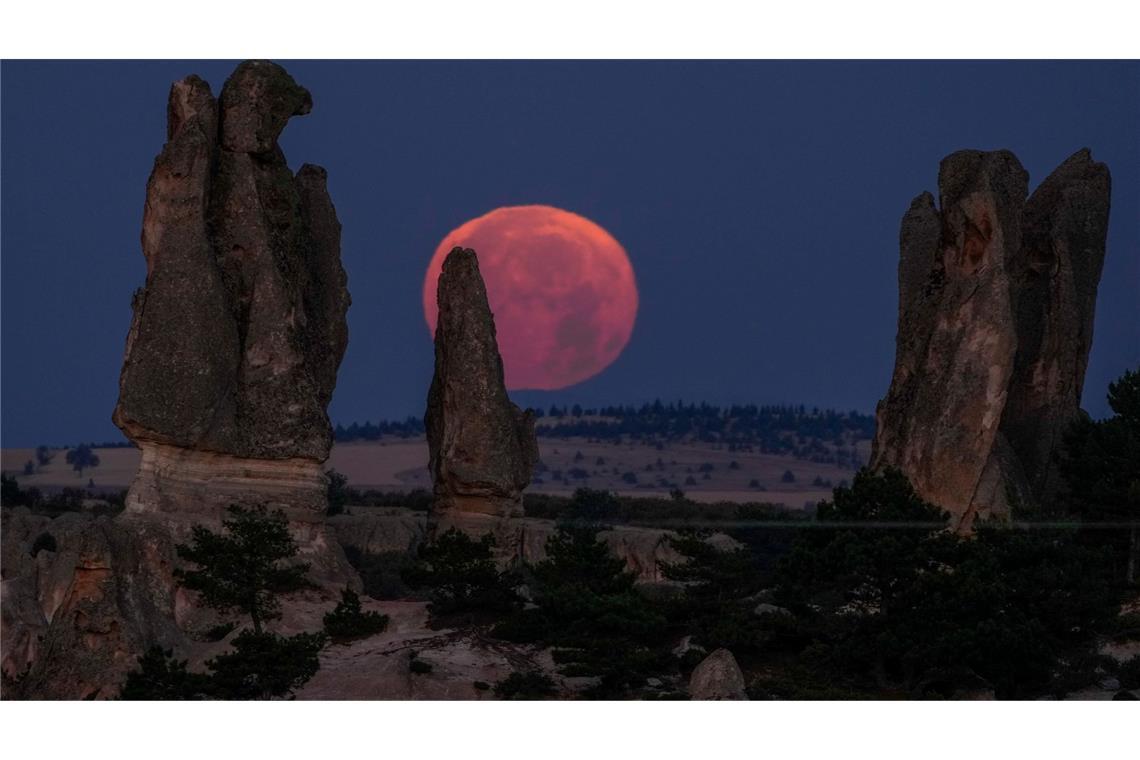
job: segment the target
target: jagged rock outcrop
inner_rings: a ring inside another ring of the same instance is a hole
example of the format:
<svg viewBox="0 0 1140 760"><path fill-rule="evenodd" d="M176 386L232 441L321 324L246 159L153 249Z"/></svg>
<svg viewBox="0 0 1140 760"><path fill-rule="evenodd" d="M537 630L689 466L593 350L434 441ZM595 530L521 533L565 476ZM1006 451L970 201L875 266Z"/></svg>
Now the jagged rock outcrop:
<svg viewBox="0 0 1140 760"><path fill-rule="evenodd" d="M1109 206L1109 173L1084 149L1067 160L1026 200L1029 176L1011 152L958 151L942 161L939 177L940 204L927 192L917 197L904 217L900 233L899 310L896 363L888 395L879 404L871 467L898 466L922 496L954 514L958 527L967 531L977 517L1008 515L1014 507L1047 503L1057 489L1056 464L1064 428L1081 413L1079 404L1091 338L1095 299L1103 262Z"/></svg>
<svg viewBox="0 0 1140 760"><path fill-rule="evenodd" d="M238 66L215 101L206 83L194 75L172 85L168 110L168 138L148 181L142 238L148 281L136 296L114 420L131 440L255 459L326 459L332 443L326 410L347 341L345 313L350 302L339 257L340 226L327 192L325 170L306 164L294 177L276 141L290 116L309 113L311 96L275 63L249 61Z"/></svg>
<svg viewBox="0 0 1140 760"><path fill-rule="evenodd" d="M445 258L438 284L439 315L435 337L435 371L428 398L425 422L429 451L429 468L434 486L434 501L429 523L430 531L450 527L500 534L506 519L523 515L522 490L529 484L538 455L532 412L524 412L509 400L504 383L502 361L497 347L495 326L474 250L456 248ZM499 551L512 551L500 543Z"/></svg>
<svg viewBox="0 0 1140 760"><path fill-rule="evenodd" d="M114 421L141 450L141 465L128 493L126 511L114 520L92 520L31 567L5 544L4 620L18 623L19 640L5 638L4 667L10 676L31 663L21 686L24 696L39 698L111 697L139 654L156 643L186 655L194 646L190 633L211 617L175 582L176 544L187 540L195 524L218 528L229 505L262 505L285 512L312 580L327 590L360 583L325 523L327 483L321 467L331 449L332 433L326 411L347 341L346 312L350 301L340 257L340 226L327 192L325 170L307 164L293 175L276 140L290 117L310 112L311 96L280 67L268 62L244 62L233 72L216 100L205 82L194 75L173 84L169 95L167 140L148 181L141 239L147 266L146 285L135 294Z"/></svg>
<svg viewBox="0 0 1140 760"><path fill-rule="evenodd" d="M147 263L146 285L136 294L114 421L142 451L142 463L128 499L128 511L200 519L218 515L231 503L265 503L285 510L295 525L315 534L323 518L325 485L321 467L333 441L326 411L347 342L346 311L350 301L339 253L340 226L327 192L325 170L307 164L293 175L276 140L290 117L310 112L312 97L280 67L268 62L245 62L234 71L216 101L206 83L194 75L172 85L168 108L168 138L149 178L141 244Z"/></svg>

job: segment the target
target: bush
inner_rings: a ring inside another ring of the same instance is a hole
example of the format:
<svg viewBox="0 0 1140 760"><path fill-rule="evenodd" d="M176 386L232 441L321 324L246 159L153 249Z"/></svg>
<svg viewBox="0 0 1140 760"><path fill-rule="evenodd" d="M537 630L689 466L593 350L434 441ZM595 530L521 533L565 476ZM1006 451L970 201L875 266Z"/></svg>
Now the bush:
<svg viewBox="0 0 1140 760"><path fill-rule="evenodd" d="M372 611L366 612L362 611L360 597L350 588L346 587L342 592L342 599L332 612L325 614L323 619L325 632L334 643L342 643L383 632L389 621L388 616Z"/></svg>
<svg viewBox="0 0 1140 760"><path fill-rule="evenodd" d="M318 654L327 641L323 633L311 634L303 633L287 637L271 633L261 633L245 630L234 639L234 650L207 661L207 668L212 671L209 694L216 698L237 700L264 699L289 696L315 675L319 667Z"/></svg>
<svg viewBox="0 0 1140 760"><path fill-rule="evenodd" d="M119 699L134 701L173 700L193 700L204 699L212 694L212 683L207 675L187 672L187 661L174 659L173 651L154 646L138 659L138 669L129 673L119 695Z"/></svg>
<svg viewBox="0 0 1140 760"><path fill-rule="evenodd" d="M767 585L770 574L763 569L759 557L748 547L723 551L710 544L699 534L689 533L671 539L671 546L686 559L680 563L661 563L662 574L668 579L684 584L684 595L668 604L668 617L680 630L693 636L693 641L709 651L724 647L729 649L738 657L760 649L772 638L766 633L764 623L751 614L756 602L749 598Z"/></svg>
<svg viewBox="0 0 1140 760"><path fill-rule="evenodd" d="M526 672L513 672L505 679L494 684L494 693L502 699L513 700L534 700L549 697L556 693L556 687L554 681L548 675L538 672L530 671Z"/></svg>
<svg viewBox="0 0 1140 760"><path fill-rule="evenodd" d="M126 700L184 700L203 699L248 700L289 696L311 678L319 668L318 654L326 642L325 634L299 634L289 637L245 630L234 639L232 650L206 662L208 673L192 673L187 671L187 662L175 659L170 651L155 647L139 658L137 669L129 673L119 698Z"/></svg>
<svg viewBox="0 0 1140 760"><path fill-rule="evenodd" d="M521 606L521 600L514 589L520 584L514 573L498 571L492 556L494 537L488 533L477 541L453 527L433 541L422 546L419 551L419 562L405 570L404 579L411 587L427 589L431 600L429 610L433 617L454 615L458 613L480 617L498 617Z"/></svg>
<svg viewBox="0 0 1140 760"><path fill-rule="evenodd" d="M417 658L412 657L409 666L411 672L417 674L426 674L432 672L433 668L431 664Z"/></svg>
<svg viewBox="0 0 1140 760"><path fill-rule="evenodd" d="M1140 656L1135 656L1130 659L1120 664L1117 669L1117 676L1123 689L1140 689Z"/></svg>
<svg viewBox="0 0 1140 760"><path fill-rule="evenodd" d="M876 474L859 472L850 488L836 488L833 501L819 505L819 519L838 526L805 531L780 566L781 593L786 604L797 605L813 626L812 642L804 651L805 662L823 673L841 673L867 687L919 696L932 693L946 695L984 681L1001 697L1020 697L1047 692L1062 659L1075 661L1097 627L1108 623L1118 608L1107 552L1079 545L1073 532L1041 529L1027 531L982 524L971 539L962 539L946 531L943 512L918 498L900 472L890 470Z"/></svg>
<svg viewBox="0 0 1140 760"><path fill-rule="evenodd" d="M600 682L590 693L598 698L619 696L644 683L645 678L672 666L672 658L660 648L666 638L665 619L647 600L633 590L634 576L626 571L624 561L611 555L607 546L597 538L599 530L596 526L562 525L546 543L547 559L532 568L536 608L521 611L494 628L493 635L510 640L539 642L554 648L553 655L567 676L597 676Z"/></svg>

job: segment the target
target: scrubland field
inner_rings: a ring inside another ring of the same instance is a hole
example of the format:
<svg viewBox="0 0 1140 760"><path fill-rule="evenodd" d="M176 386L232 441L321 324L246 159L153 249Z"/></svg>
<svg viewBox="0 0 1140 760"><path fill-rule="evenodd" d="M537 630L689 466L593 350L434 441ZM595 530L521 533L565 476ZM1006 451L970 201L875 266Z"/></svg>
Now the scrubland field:
<svg viewBox="0 0 1140 760"><path fill-rule="evenodd" d="M832 487L852 477L852 469L780 455L729 450L725 445L693 442L657 445L569 439L539 439L542 464L529 490L540 493L568 494L580 487L610 490L630 496L663 496L678 487L695 501L766 501L794 508L829 497ZM427 443L422 437L407 439L393 437L385 440L335 444L327 466L344 474L353 488L391 491L430 488ZM15 448L2 450L3 473L16 476L21 486L50 491L68 487L91 487L110 490L128 488L138 466L139 452L133 447L95 449L101 464L78 475L65 461L65 450L57 450L50 463L25 476L25 463L35 460L35 449ZM862 458L867 458L869 442L857 444ZM795 481L784 481L789 471Z"/></svg>

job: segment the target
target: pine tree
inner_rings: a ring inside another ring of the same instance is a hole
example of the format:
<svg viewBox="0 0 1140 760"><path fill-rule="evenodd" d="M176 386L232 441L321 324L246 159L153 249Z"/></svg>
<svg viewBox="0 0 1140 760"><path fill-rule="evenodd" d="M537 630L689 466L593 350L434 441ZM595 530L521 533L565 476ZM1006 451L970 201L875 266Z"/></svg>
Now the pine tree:
<svg viewBox="0 0 1140 760"><path fill-rule="evenodd" d="M229 508L230 519L223 520L224 534L215 533L202 526L194 526L191 545L177 546L178 556L199 566L198 570L176 570L175 575L183 587L199 592L206 605L223 612L236 609L250 616L255 633L263 633L263 622L280 617L280 606L277 595L299 590L310 585L305 576L309 568L307 563L281 564L297 555L298 548L289 531L287 519L282 511L268 512L263 505L248 509L234 505Z"/></svg>

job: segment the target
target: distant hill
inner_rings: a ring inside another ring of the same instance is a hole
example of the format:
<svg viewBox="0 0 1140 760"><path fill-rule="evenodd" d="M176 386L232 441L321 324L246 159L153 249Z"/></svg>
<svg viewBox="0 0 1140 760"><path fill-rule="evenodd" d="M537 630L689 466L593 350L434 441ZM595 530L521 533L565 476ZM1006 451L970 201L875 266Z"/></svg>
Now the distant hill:
<svg viewBox="0 0 1140 760"><path fill-rule="evenodd" d="M605 442L623 441L651 445L696 442L722 445L730 450L793 456L798 459L853 468L862 465L856 445L874 436L874 417L854 411L843 412L788 405L735 405L724 407L708 404L663 403L656 401L637 407L631 405L584 408L578 405L536 410L538 437L555 439L576 438ZM336 442L373 441L388 437L413 438L425 435L422 418L409 417L404 420L356 423L335 426Z"/></svg>

